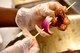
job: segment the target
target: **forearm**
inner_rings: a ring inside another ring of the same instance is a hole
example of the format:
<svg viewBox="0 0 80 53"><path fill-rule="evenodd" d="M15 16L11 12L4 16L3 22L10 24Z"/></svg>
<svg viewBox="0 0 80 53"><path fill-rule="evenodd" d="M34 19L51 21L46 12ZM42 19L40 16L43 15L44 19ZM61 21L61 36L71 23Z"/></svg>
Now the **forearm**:
<svg viewBox="0 0 80 53"><path fill-rule="evenodd" d="M17 9L13 8L4 8L0 7L0 25L1 27L8 26L6 27L11 26L16 26L15 20L16 12L17 14Z"/></svg>

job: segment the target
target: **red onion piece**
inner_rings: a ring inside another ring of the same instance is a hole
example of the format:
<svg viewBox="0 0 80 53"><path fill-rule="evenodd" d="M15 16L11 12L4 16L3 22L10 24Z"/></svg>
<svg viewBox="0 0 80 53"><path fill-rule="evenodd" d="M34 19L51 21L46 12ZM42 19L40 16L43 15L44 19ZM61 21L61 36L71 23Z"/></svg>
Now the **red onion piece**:
<svg viewBox="0 0 80 53"><path fill-rule="evenodd" d="M47 16L43 21L41 24L41 26L44 30L46 32L50 34L52 34L52 33L49 29L50 21L53 19L49 16Z"/></svg>

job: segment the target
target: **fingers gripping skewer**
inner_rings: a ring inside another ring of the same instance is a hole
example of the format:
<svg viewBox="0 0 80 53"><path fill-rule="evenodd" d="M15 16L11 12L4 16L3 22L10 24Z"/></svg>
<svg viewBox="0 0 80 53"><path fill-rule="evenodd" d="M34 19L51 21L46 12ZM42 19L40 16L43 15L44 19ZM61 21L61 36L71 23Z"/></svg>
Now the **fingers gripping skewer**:
<svg viewBox="0 0 80 53"><path fill-rule="evenodd" d="M66 10L68 10L77 2L75 2L71 4ZM45 29L42 29L40 33L38 33L33 37L35 38ZM18 34L17 33L17 37L19 37L24 34L21 32Z"/></svg>
<svg viewBox="0 0 80 53"><path fill-rule="evenodd" d="M67 9L68 10L77 2L75 2L71 4ZM33 37L35 38L45 29L42 29L40 33L38 33ZM52 22L48 23L51 24L51 23Z"/></svg>

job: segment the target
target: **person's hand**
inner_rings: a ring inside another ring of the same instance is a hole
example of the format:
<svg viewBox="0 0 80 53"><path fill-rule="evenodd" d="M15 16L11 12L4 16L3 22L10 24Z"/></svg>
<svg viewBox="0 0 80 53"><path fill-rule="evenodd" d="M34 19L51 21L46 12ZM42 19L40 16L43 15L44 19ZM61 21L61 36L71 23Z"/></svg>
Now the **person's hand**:
<svg viewBox="0 0 80 53"><path fill-rule="evenodd" d="M63 6L58 2L49 2L41 4L40 4L32 8L31 11L34 12L33 15L33 20L32 18L33 22L31 23L36 23L39 27L41 27L41 23L45 18L47 16L51 16L53 18L52 21L51 25L54 26L58 27L60 30L65 30L66 29L68 24L69 24L69 20L65 13L67 12L67 8L64 6ZM34 25L35 25L36 24L34 24Z"/></svg>
<svg viewBox="0 0 80 53"><path fill-rule="evenodd" d="M39 46L38 43L35 37L31 35L31 33L28 30L24 29L22 32L23 32L23 34L26 37L27 40L27 37L29 37L29 40L27 42L29 42L29 44L27 44L28 47L25 48L25 51L27 51L27 53L38 53L39 52ZM25 45L26 46L26 44ZM26 43L26 42L25 42ZM24 46L24 45L23 46Z"/></svg>
<svg viewBox="0 0 80 53"><path fill-rule="evenodd" d="M35 28L35 26L36 25L38 25L38 27L37 27L36 28L38 31L39 33L39 31L38 28L39 26L39 29L43 28L41 26L42 21L48 16L51 16L53 18L50 26L54 26L59 28L57 29L64 30L67 28L67 27L69 23L69 19L67 17L65 13L67 12L66 8L67 9L66 7L61 5L59 2L55 2L51 1L52 2L43 3L28 9L26 8L21 8L18 13L17 15L16 22L18 26L22 29L25 28L26 29L30 29L30 30ZM44 36L49 36L49 34L44 31L41 33L45 35L41 35Z"/></svg>
<svg viewBox="0 0 80 53"><path fill-rule="evenodd" d="M21 51L22 49L22 53L38 53L39 51L39 47L37 42L35 38L34 37L32 38L28 37L24 39L23 40L16 43L15 46L17 44L19 47ZM15 49L15 51L16 51L16 50Z"/></svg>
<svg viewBox="0 0 80 53"><path fill-rule="evenodd" d="M17 42L13 45L7 48L0 52L1 53L38 53L39 51L39 47L37 42L35 38L28 37L24 38L24 39Z"/></svg>

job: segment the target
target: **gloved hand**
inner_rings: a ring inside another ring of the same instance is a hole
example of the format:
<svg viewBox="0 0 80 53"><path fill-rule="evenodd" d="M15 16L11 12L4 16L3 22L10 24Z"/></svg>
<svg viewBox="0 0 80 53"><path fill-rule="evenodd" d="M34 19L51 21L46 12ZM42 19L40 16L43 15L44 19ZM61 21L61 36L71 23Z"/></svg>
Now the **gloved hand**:
<svg viewBox="0 0 80 53"><path fill-rule="evenodd" d="M63 30L65 30L67 27L69 23L69 19L67 17L65 13L67 12L67 8L66 7L61 5L59 2L55 2L51 1L52 2L43 3L38 5L31 8L23 8L19 9L16 17L16 22L17 24L22 30L25 29L31 30L34 29L36 24L38 25L41 30L42 26L41 28L41 23L46 17L47 16L51 16L53 19L51 25L52 26L58 27L58 29ZM42 36L48 36L50 35L44 31L42 32ZM36 27L36 29L37 29L37 28ZM43 35L43 34L44 34L45 35Z"/></svg>
<svg viewBox="0 0 80 53"><path fill-rule="evenodd" d="M28 38L24 38L23 40L17 42L13 45L7 48L0 52L1 53L38 53L39 51L38 43L37 42L35 38L34 38L26 37Z"/></svg>

